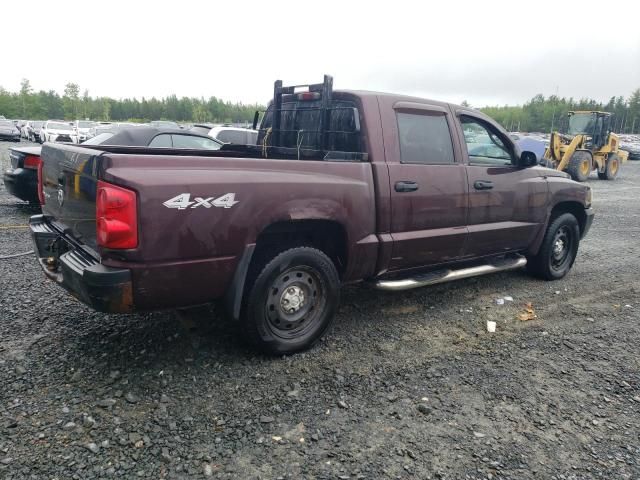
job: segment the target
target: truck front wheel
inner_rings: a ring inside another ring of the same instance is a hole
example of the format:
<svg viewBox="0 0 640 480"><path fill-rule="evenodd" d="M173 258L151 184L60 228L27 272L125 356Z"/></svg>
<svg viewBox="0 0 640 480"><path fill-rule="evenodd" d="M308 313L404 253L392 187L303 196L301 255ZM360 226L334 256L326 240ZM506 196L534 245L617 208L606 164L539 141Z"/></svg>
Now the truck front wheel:
<svg viewBox="0 0 640 480"><path fill-rule="evenodd" d="M241 318L245 334L252 343L265 352L271 354L288 354L309 348L324 334L331 324L339 302L340 280L335 266L329 257L321 251L311 247L296 247L278 254L267 263L255 279L246 298Z"/></svg>
<svg viewBox="0 0 640 480"><path fill-rule="evenodd" d="M527 270L535 276L548 280L555 280L563 278L570 270L576 258L580 237L580 230L578 222L575 216L569 213L563 213L551 220L537 255L528 257Z"/></svg>
<svg viewBox="0 0 640 480"><path fill-rule="evenodd" d="M592 156L590 152L582 150L578 150L573 153L570 159L566 170L574 181L583 182L587 180L592 169L593 162L592 161Z"/></svg>

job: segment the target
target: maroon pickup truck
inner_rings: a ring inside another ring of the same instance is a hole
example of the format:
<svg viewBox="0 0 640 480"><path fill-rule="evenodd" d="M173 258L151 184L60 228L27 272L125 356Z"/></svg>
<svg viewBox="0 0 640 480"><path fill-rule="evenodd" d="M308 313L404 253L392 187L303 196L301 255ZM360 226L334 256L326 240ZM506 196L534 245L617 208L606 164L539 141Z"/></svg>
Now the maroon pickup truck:
<svg viewBox="0 0 640 480"><path fill-rule="evenodd" d="M201 304L219 299L225 301L230 315L241 322L247 337L267 353L289 353L310 347L327 329L337 309L341 284L365 281L382 290L401 290L487 273L524 267L547 281L564 277L576 258L579 241L589 230L593 217L590 187L572 181L567 174L538 166L533 152L520 152L500 125L478 111L445 103L399 95L357 91L333 91L331 76L320 84L290 87L276 81L273 100L261 120L257 145L225 145L217 151L162 148L44 144L42 156L43 215L32 216L30 223L38 259L46 275L93 308L105 312L127 312Z"/></svg>

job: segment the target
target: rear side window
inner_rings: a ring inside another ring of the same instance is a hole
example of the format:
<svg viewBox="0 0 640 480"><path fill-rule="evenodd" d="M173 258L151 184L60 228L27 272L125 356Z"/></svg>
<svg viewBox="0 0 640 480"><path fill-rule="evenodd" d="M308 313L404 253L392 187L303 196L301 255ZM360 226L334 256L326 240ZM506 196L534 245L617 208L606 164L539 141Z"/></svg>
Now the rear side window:
<svg viewBox="0 0 640 480"><path fill-rule="evenodd" d="M211 139L187 135L177 135L172 135L173 144L173 148L199 149L212 150L217 150L220 148L220 144Z"/></svg>
<svg viewBox="0 0 640 480"><path fill-rule="evenodd" d="M246 132L242 131L228 130L223 130L218 134L216 138L221 141L225 143L230 143L234 144L247 145L247 137Z"/></svg>
<svg viewBox="0 0 640 480"><path fill-rule="evenodd" d="M172 148L171 135L167 134L161 134L154 137L152 141L149 143L149 147L156 148Z"/></svg>
<svg viewBox="0 0 640 480"><path fill-rule="evenodd" d="M401 163L420 164L454 164L452 140L445 115L434 115L397 112L397 118L401 156Z"/></svg>

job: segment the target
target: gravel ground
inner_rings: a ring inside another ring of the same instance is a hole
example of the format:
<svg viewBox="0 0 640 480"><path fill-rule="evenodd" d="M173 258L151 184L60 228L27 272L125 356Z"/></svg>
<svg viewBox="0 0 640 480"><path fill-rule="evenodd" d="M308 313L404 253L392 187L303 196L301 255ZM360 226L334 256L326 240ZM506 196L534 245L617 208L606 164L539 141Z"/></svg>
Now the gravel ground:
<svg viewBox="0 0 640 480"><path fill-rule="evenodd" d="M336 324L323 342L307 353L276 359L257 355L238 340L232 323L221 318L214 308L129 316L107 315L91 311L45 279L32 256L0 261L0 478L75 479L108 478L374 479L387 478L640 478L640 362L636 351L640 340L640 162L629 162L615 182L591 180L597 217L570 275L562 281L547 283L529 278L522 272L511 272L401 293L378 293L362 287L346 287ZM0 256L31 249L29 234L23 227L33 210L6 194L0 185ZM524 322L517 318L527 302L532 303L538 318ZM486 333L486 320L497 321L497 333ZM7 143L0 143L0 162L7 163ZM494 301L505 295L514 298L501 306Z"/></svg>

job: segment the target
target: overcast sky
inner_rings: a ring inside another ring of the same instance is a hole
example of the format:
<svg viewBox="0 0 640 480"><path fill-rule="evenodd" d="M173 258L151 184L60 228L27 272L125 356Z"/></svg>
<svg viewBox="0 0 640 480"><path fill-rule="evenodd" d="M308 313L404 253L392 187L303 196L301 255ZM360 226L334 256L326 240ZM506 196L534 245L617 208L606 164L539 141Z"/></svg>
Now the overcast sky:
<svg viewBox="0 0 640 480"><path fill-rule="evenodd" d="M28 78L35 89L63 91L66 82L76 82L93 96L129 97L192 96L216 96L225 100L266 103L271 96L274 79L281 78L287 84L320 82L325 72L334 76L334 87L398 92L458 103L465 99L475 106L522 103L538 93L608 100L612 95L627 95L640 86L640 3L636 0L493 2L486 0L470 1L320 1L175 1L10 1L2 3L3 52L0 70L0 86L13 91L19 90L21 78Z"/></svg>

